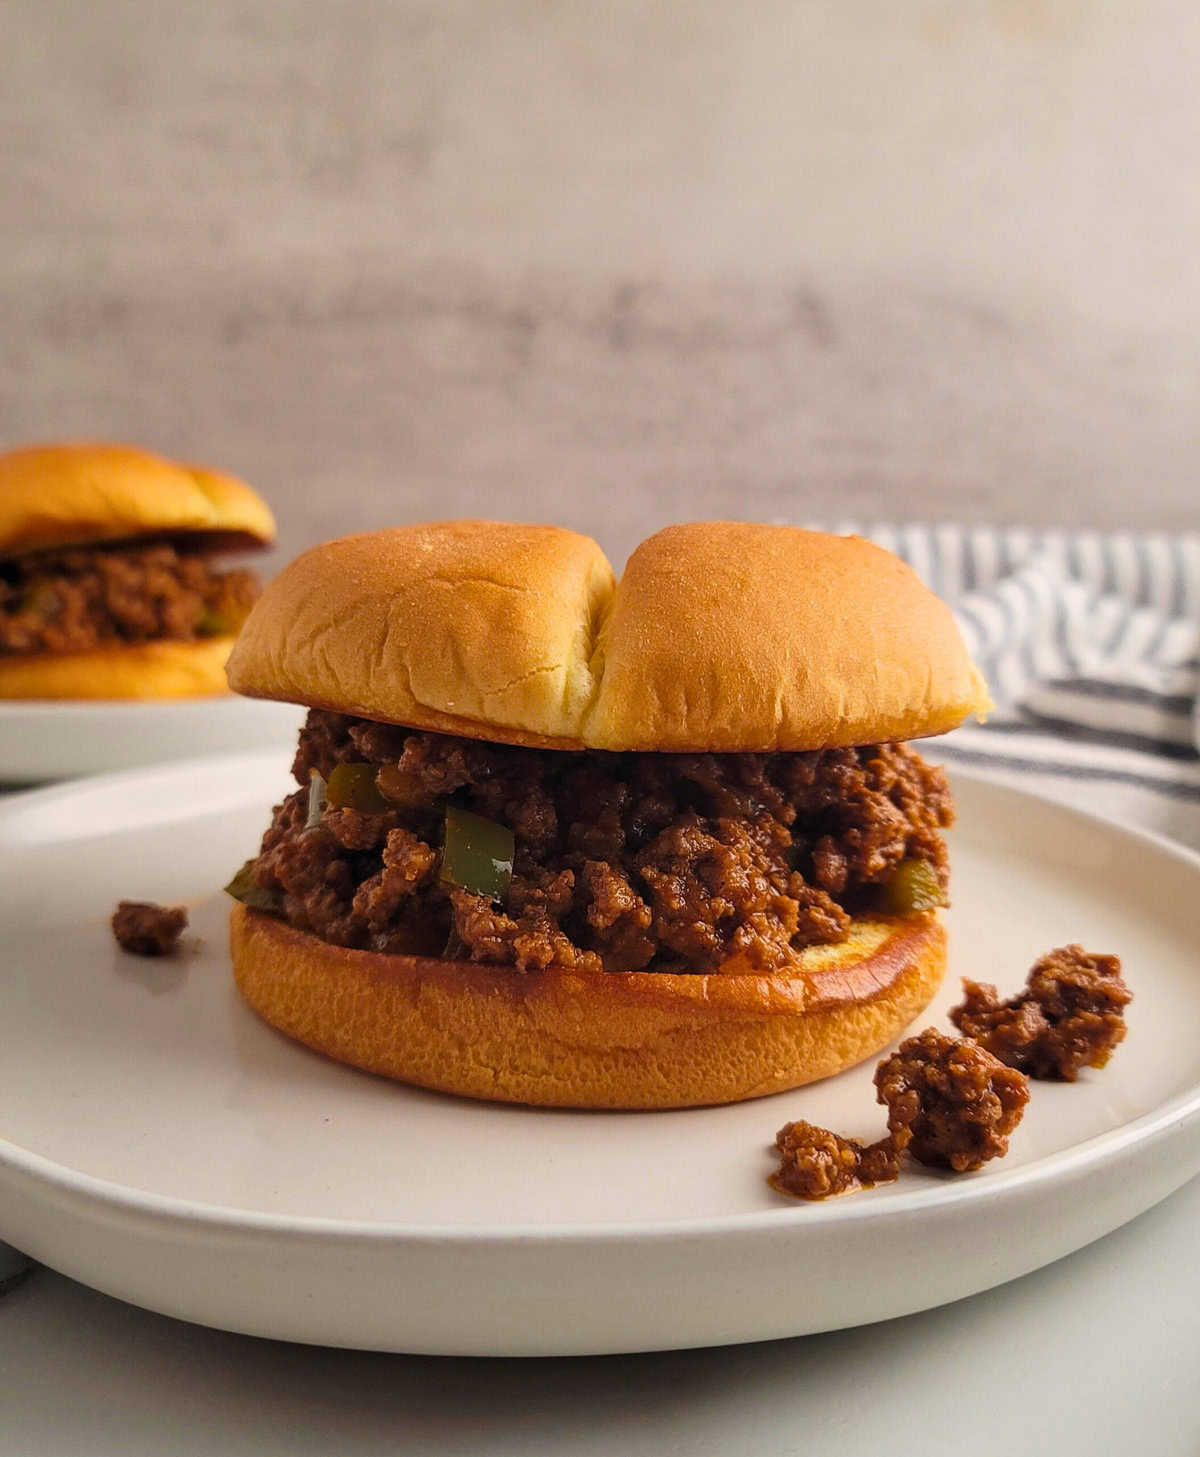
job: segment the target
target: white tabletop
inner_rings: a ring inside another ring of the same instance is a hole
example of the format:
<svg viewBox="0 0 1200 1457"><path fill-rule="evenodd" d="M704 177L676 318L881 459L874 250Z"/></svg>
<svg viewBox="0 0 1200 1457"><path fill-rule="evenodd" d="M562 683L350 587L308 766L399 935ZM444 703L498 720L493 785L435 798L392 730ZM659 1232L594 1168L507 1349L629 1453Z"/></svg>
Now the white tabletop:
<svg viewBox="0 0 1200 1457"><path fill-rule="evenodd" d="M134 1309L41 1269L0 1301L0 1455L135 1457L337 1454L486 1454L499 1457L720 1453L724 1457L809 1453L835 1457L891 1451L900 1457L971 1453L1137 1453L1139 1457L1191 1457L1200 1447L1200 1271L1193 1256L1200 1215L1200 1181L1194 1181L1157 1209L1068 1259L992 1292L914 1317L865 1328L770 1344L652 1355L552 1361L490 1361L408 1357L291 1346L202 1329Z"/></svg>

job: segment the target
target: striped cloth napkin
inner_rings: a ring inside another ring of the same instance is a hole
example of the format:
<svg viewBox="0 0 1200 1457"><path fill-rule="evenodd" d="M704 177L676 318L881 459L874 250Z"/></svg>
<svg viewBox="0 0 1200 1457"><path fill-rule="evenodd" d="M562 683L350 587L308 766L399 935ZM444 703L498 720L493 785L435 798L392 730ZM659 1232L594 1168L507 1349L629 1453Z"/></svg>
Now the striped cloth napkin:
<svg viewBox="0 0 1200 1457"><path fill-rule="evenodd" d="M926 747L929 757L966 765L1127 822L1146 826L1200 849L1200 534L1111 534L975 527L838 523L834 530L863 534L907 560L932 589L952 605L973 655L988 679L997 708L985 725L968 725Z"/></svg>

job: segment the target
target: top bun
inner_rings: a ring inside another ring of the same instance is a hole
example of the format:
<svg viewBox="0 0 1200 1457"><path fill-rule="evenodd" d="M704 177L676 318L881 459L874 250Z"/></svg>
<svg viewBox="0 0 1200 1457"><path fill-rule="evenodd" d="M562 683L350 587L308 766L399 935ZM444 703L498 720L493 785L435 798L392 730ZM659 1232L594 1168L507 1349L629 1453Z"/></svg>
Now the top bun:
<svg viewBox="0 0 1200 1457"><path fill-rule="evenodd" d="M127 444L72 443L32 446L0 456L0 556L144 537L204 535L228 547L270 544L275 537L275 523L269 508L251 488L234 477L202 467L179 464Z"/></svg>
<svg viewBox="0 0 1200 1457"><path fill-rule="evenodd" d="M556 748L625 751L798 751L908 739L942 733L990 706L985 682L971 662L951 613L900 559L867 541L772 525L720 522L673 525L636 549L619 584L595 541L556 527L459 521L406 527L335 540L306 552L268 585L242 630L227 668L233 690L404 725L494 741Z"/></svg>

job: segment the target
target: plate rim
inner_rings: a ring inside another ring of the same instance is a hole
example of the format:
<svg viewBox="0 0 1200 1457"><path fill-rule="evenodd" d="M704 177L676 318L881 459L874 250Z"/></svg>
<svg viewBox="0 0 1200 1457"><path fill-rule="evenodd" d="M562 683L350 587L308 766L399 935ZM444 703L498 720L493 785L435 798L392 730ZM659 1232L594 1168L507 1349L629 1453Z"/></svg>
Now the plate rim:
<svg viewBox="0 0 1200 1457"><path fill-rule="evenodd" d="M40 804L51 806L79 795L118 789L132 782L152 782L164 777L191 776L217 770L223 765L238 766L242 772L251 771L260 764L284 777L288 772L292 750L288 742L281 740L278 745L265 745L238 751L221 750L174 759L149 761L136 767L107 770L53 783L21 786L0 795L0 850L4 849L3 828L9 820L23 818L36 811ZM118 833L127 826L117 826L114 832Z"/></svg>
<svg viewBox="0 0 1200 1457"><path fill-rule="evenodd" d="M474 1245L666 1240L753 1234L799 1226L891 1221L912 1212L1001 1201L1065 1176L1083 1174L1119 1156L1127 1147L1145 1145L1169 1133L1178 1136L1200 1119L1200 1075L1192 1085L1135 1119L1014 1169L945 1178L930 1174L937 1187L916 1188L890 1197L885 1203L832 1201L738 1213L651 1220L462 1226L274 1213L188 1199L140 1189L76 1170L0 1136L0 1167L32 1179L62 1194L102 1203L125 1214L208 1231L321 1240L332 1237L363 1244L428 1243ZM72 782L18 792L0 801L0 828L11 817L83 792L118 787L132 780L189 774L224 763L283 762L272 748L231 753L217 753L87 777ZM1077 807L971 767L949 766L952 778L1002 796L1016 798L1151 848L1200 875L1200 853L1155 831L1122 823L1112 816Z"/></svg>

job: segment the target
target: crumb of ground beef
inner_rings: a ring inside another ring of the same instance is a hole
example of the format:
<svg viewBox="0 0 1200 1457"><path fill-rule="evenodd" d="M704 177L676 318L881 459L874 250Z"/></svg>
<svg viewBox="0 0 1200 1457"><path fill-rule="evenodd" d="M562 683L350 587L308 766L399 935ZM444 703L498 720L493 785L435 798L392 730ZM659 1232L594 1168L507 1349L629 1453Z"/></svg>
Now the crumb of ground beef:
<svg viewBox="0 0 1200 1457"><path fill-rule="evenodd" d="M0 563L0 654L75 653L118 642L131 643L162 639L185 640L237 632L260 591L256 576L244 570L218 571L206 555L181 551L166 543L147 546L99 546L16 558Z"/></svg>
<svg viewBox="0 0 1200 1457"><path fill-rule="evenodd" d="M155 903L120 901L111 919L111 925L115 939L124 950L143 956L161 956L173 952L188 921L187 910L183 907L165 907Z"/></svg>
<svg viewBox="0 0 1200 1457"><path fill-rule="evenodd" d="M779 1193L814 1201L895 1180L899 1175L902 1146L891 1133L869 1146L804 1121L797 1121L785 1125L777 1134L775 1147L781 1155L780 1168L768 1181Z"/></svg>
<svg viewBox="0 0 1200 1457"><path fill-rule="evenodd" d="M277 808L253 870L255 882L290 923L335 944L376 950L461 957L531 972L549 967L611 971L771 971L787 967L805 946L838 942L904 859L926 859L944 887L949 876L942 832L954 814L945 777L905 744L796 754L624 754L527 749L418 731L314 710L303 728L293 770L301 788ZM448 801L513 829L516 849L510 889L504 906L439 880L438 853ZM392 807L375 814L327 806L317 826L309 826L308 779L346 762L374 765L378 790Z"/></svg>
<svg viewBox="0 0 1200 1457"><path fill-rule="evenodd" d="M964 1172L979 1168L984 1162L1007 1153L1009 1136L1019 1123L1029 1098L1028 1081L1020 1071L1009 1068L974 1041L953 1038L931 1028L903 1042L897 1051L879 1064L874 1077L878 1101L888 1107L888 1129L920 1162Z"/></svg>
<svg viewBox="0 0 1200 1457"><path fill-rule="evenodd" d="M781 1166L767 1181L780 1193L809 1200L818 1200L897 1179L905 1149L921 1162L966 1173L1007 1152L1009 1136L1020 1121L1029 1097L1027 1079L970 1040L953 1039L932 1028L902 1043L898 1051L879 1062L874 1078L878 1101L888 1107L888 1134L868 1146L802 1120L784 1125L775 1138Z"/></svg>
<svg viewBox="0 0 1200 1457"><path fill-rule="evenodd" d="M994 985L963 979L964 1001L949 1013L952 1023L1006 1064L1034 1078L1074 1082L1083 1067L1102 1068L1126 1034L1124 1010L1133 997L1122 977L1119 957L1091 954L1075 943L1048 953L1031 968L1024 991L1010 999L1001 1001Z"/></svg>

